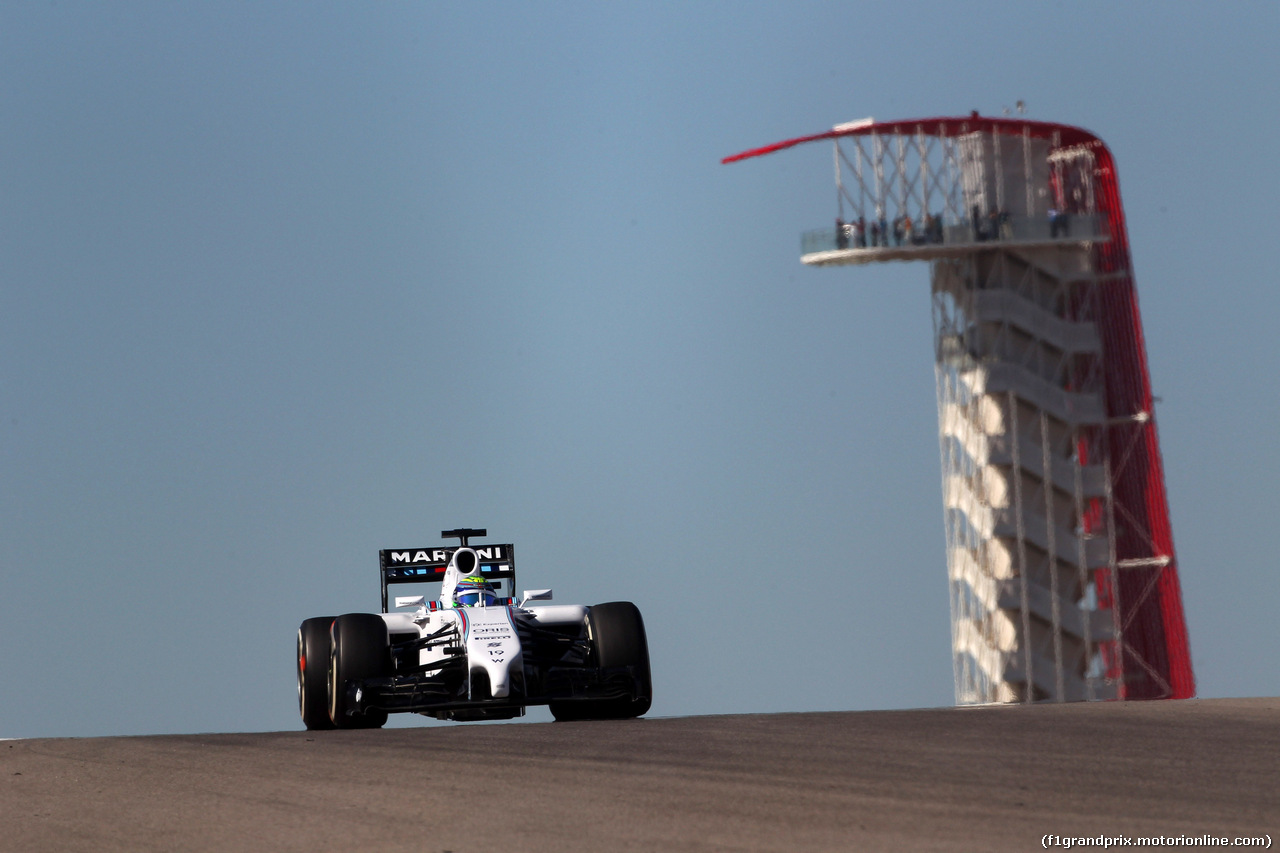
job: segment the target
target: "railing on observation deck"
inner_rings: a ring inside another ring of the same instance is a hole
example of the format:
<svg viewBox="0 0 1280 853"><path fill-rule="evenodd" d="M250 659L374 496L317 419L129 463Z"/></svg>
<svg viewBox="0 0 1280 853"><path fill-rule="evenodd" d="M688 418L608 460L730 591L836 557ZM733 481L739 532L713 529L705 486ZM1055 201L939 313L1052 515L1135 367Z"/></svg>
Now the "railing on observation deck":
<svg viewBox="0 0 1280 853"><path fill-rule="evenodd" d="M1000 244L1031 244L1105 241L1109 238L1104 217L1096 214L1058 214L1035 217L1007 215L970 222L942 224L923 222L908 230L889 221L887 230L873 235L872 222L867 221L860 237L854 223L846 224L843 229L832 228L811 230L802 234L802 254L855 250L869 252L886 249L900 251L914 248L963 247L967 250L996 247Z"/></svg>

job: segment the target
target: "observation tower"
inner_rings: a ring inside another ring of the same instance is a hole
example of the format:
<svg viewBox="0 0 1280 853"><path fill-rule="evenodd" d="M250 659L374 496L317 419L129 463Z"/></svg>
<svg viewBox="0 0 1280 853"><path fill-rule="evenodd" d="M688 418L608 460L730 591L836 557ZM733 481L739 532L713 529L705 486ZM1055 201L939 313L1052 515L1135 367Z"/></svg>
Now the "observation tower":
<svg viewBox="0 0 1280 853"><path fill-rule="evenodd" d="M957 704L1191 697L1194 683L1135 286L1113 156L1100 139L1079 127L979 115L965 117L879 122L869 118L724 158L729 163L820 140L833 141L837 206L835 227L803 233L801 262L818 267L918 260L930 263L943 502Z"/></svg>

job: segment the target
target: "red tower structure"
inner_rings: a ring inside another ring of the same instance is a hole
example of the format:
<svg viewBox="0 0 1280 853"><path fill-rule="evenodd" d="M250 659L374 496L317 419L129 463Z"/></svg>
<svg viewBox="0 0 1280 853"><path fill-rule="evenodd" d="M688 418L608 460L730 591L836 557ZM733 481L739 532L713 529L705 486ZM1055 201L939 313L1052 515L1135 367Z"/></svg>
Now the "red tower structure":
<svg viewBox="0 0 1280 853"><path fill-rule="evenodd" d="M834 141L839 210L836 228L805 233L802 262L823 266L920 259L932 263L940 420L957 702L1188 698L1195 691L1141 321L1113 154L1096 135L1073 126L973 114L967 117L855 122L726 157L726 164L821 140Z"/></svg>

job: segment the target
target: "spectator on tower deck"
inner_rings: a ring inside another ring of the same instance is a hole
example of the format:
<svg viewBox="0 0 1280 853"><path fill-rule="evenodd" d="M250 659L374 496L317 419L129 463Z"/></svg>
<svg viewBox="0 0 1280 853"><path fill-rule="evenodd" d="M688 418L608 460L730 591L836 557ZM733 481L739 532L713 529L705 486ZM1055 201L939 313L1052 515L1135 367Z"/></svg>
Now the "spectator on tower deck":
<svg viewBox="0 0 1280 853"><path fill-rule="evenodd" d="M974 204L971 208L971 226L973 234L973 238L975 242L980 242L984 241L986 237L984 225L980 212L979 204Z"/></svg>
<svg viewBox="0 0 1280 853"><path fill-rule="evenodd" d="M930 214L926 216L926 238L928 242L938 244L943 243L943 235L941 215L934 215Z"/></svg>
<svg viewBox="0 0 1280 853"><path fill-rule="evenodd" d="M837 217L835 234L836 246L838 250L848 249L848 235L847 226L841 218Z"/></svg>
<svg viewBox="0 0 1280 853"><path fill-rule="evenodd" d="M1050 233L1051 238L1056 238L1060 236L1069 236L1069 215L1055 208L1049 209Z"/></svg>
<svg viewBox="0 0 1280 853"><path fill-rule="evenodd" d="M878 220L879 226L879 232L881 244L886 247L888 246L888 225L883 211L880 211Z"/></svg>
<svg viewBox="0 0 1280 853"><path fill-rule="evenodd" d="M855 245L859 248L865 248L867 244L866 239L866 224L865 217L860 215L855 225Z"/></svg>

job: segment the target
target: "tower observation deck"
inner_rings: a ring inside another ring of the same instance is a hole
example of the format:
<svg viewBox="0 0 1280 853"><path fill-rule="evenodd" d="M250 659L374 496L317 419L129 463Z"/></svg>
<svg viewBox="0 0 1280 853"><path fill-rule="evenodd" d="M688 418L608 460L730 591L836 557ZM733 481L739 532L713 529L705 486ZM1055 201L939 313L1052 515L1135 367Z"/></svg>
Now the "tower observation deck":
<svg viewBox="0 0 1280 853"><path fill-rule="evenodd" d="M1142 332L1118 182L1111 153L1098 137L1077 127L973 114L967 117L880 122L868 119L724 158L729 163L820 140L833 140L837 202L836 226L802 234L802 261L814 267L919 260L930 262L943 500L956 700L961 703L1190 698L1194 685Z"/></svg>

